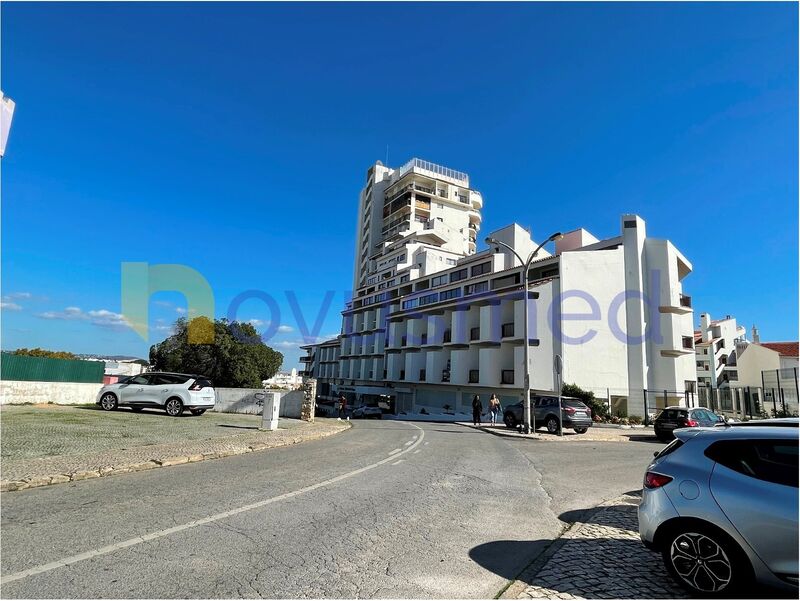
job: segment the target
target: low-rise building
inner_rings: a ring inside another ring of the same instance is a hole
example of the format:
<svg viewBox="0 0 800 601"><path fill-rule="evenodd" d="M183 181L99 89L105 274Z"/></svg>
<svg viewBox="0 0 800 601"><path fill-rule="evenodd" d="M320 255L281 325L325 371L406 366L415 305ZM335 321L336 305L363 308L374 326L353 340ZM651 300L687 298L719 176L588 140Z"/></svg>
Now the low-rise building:
<svg viewBox="0 0 800 601"><path fill-rule="evenodd" d="M300 387L302 383L302 375L298 373L298 369L294 368L288 372L277 372L275 375L268 379L263 381L263 385L268 388L282 388L294 390Z"/></svg>

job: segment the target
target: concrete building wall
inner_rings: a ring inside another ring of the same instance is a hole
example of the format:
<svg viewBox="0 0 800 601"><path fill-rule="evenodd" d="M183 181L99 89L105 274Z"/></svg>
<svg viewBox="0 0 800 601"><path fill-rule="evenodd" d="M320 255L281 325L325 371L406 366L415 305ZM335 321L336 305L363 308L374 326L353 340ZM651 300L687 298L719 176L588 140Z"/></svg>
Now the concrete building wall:
<svg viewBox="0 0 800 601"><path fill-rule="evenodd" d="M49 403L64 405L91 404L95 402L96 396L102 386L100 383L46 382L2 380L0 384L0 404L45 404Z"/></svg>

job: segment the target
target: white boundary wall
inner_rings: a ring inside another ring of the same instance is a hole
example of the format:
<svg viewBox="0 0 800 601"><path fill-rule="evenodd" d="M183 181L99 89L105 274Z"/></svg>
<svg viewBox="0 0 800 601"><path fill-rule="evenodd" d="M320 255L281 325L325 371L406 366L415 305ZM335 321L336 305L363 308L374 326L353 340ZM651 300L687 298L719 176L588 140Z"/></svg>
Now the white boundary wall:
<svg viewBox="0 0 800 601"><path fill-rule="evenodd" d="M0 384L0 404L14 404L33 403L40 404L51 403L63 405L90 404L95 402L97 393L103 385L98 383L48 382L3 380Z"/></svg>

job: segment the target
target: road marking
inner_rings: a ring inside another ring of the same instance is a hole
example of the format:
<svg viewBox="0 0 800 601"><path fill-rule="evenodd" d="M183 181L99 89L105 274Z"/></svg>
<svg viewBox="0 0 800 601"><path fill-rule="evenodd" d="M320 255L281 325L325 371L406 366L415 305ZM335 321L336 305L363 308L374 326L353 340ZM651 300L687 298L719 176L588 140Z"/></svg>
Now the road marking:
<svg viewBox="0 0 800 601"><path fill-rule="evenodd" d="M396 448L388 453L390 456L395 454L401 452L401 450L400 448Z"/></svg>
<svg viewBox="0 0 800 601"><path fill-rule="evenodd" d="M404 446L408 446L414 443L414 441L413 440L406 442L404 445Z"/></svg>
<svg viewBox="0 0 800 601"><path fill-rule="evenodd" d="M420 450L417 450L413 451L413 454L417 454L421 451Z"/></svg>
<svg viewBox="0 0 800 601"><path fill-rule="evenodd" d="M405 461L406 460L402 459L397 461L396 461L390 465L397 465Z"/></svg>
<svg viewBox="0 0 800 601"><path fill-rule="evenodd" d="M400 456L409 452L422 442L424 435L423 429L411 423L403 422L421 431L420 438L414 445L403 450L397 449L391 452L389 457L377 462L347 473L283 494L227 511L215 514L166 529L157 531L107 546L85 552L4 576L0 576L0 584L5 584L104 555L123 549L214 522L298 496L339 482L373 469L396 459ZM394 465L405 460L395 461ZM393 454L400 451L400 455Z"/></svg>

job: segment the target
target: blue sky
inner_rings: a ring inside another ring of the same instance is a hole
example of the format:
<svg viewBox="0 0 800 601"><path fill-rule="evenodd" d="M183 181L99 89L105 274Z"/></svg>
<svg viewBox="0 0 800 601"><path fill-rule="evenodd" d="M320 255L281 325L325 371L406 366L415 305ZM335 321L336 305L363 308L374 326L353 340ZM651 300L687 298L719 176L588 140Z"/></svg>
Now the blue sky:
<svg viewBox="0 0 800 601"><path fill-rule="evenodd" d="M340 310L351 283L357 197L368 166L388 153L391 166L417 156L467 172L484 197L484 234L514 221L531 227L535 238L583 226L601 238L618 234L620 213L636 212L648 222L648 235L671 239L695 265L684 284L697 312L735 315L744 325L758 324L763 340L797 340L798 108L797 5L792 3L445 4L26 4L2 5L2 90L18 103L2 171L2 348L34 346L77 352L147 356L149 345L162 339L186 305L178 293L156 293L150 304L150 342L143 341L120 321L120 262L183 263L202 273L214 289L217 315L225 315L233 297L246 290L263 290L279 303L281 329L269 343L285 354L287 367L295 366L302 337L285 292L293 291L307 323L315 322L327 290L336 295L318 333L323 336L339 332ZM278 320L261 301L249 300L240 307L239 319Z"/></svg>

